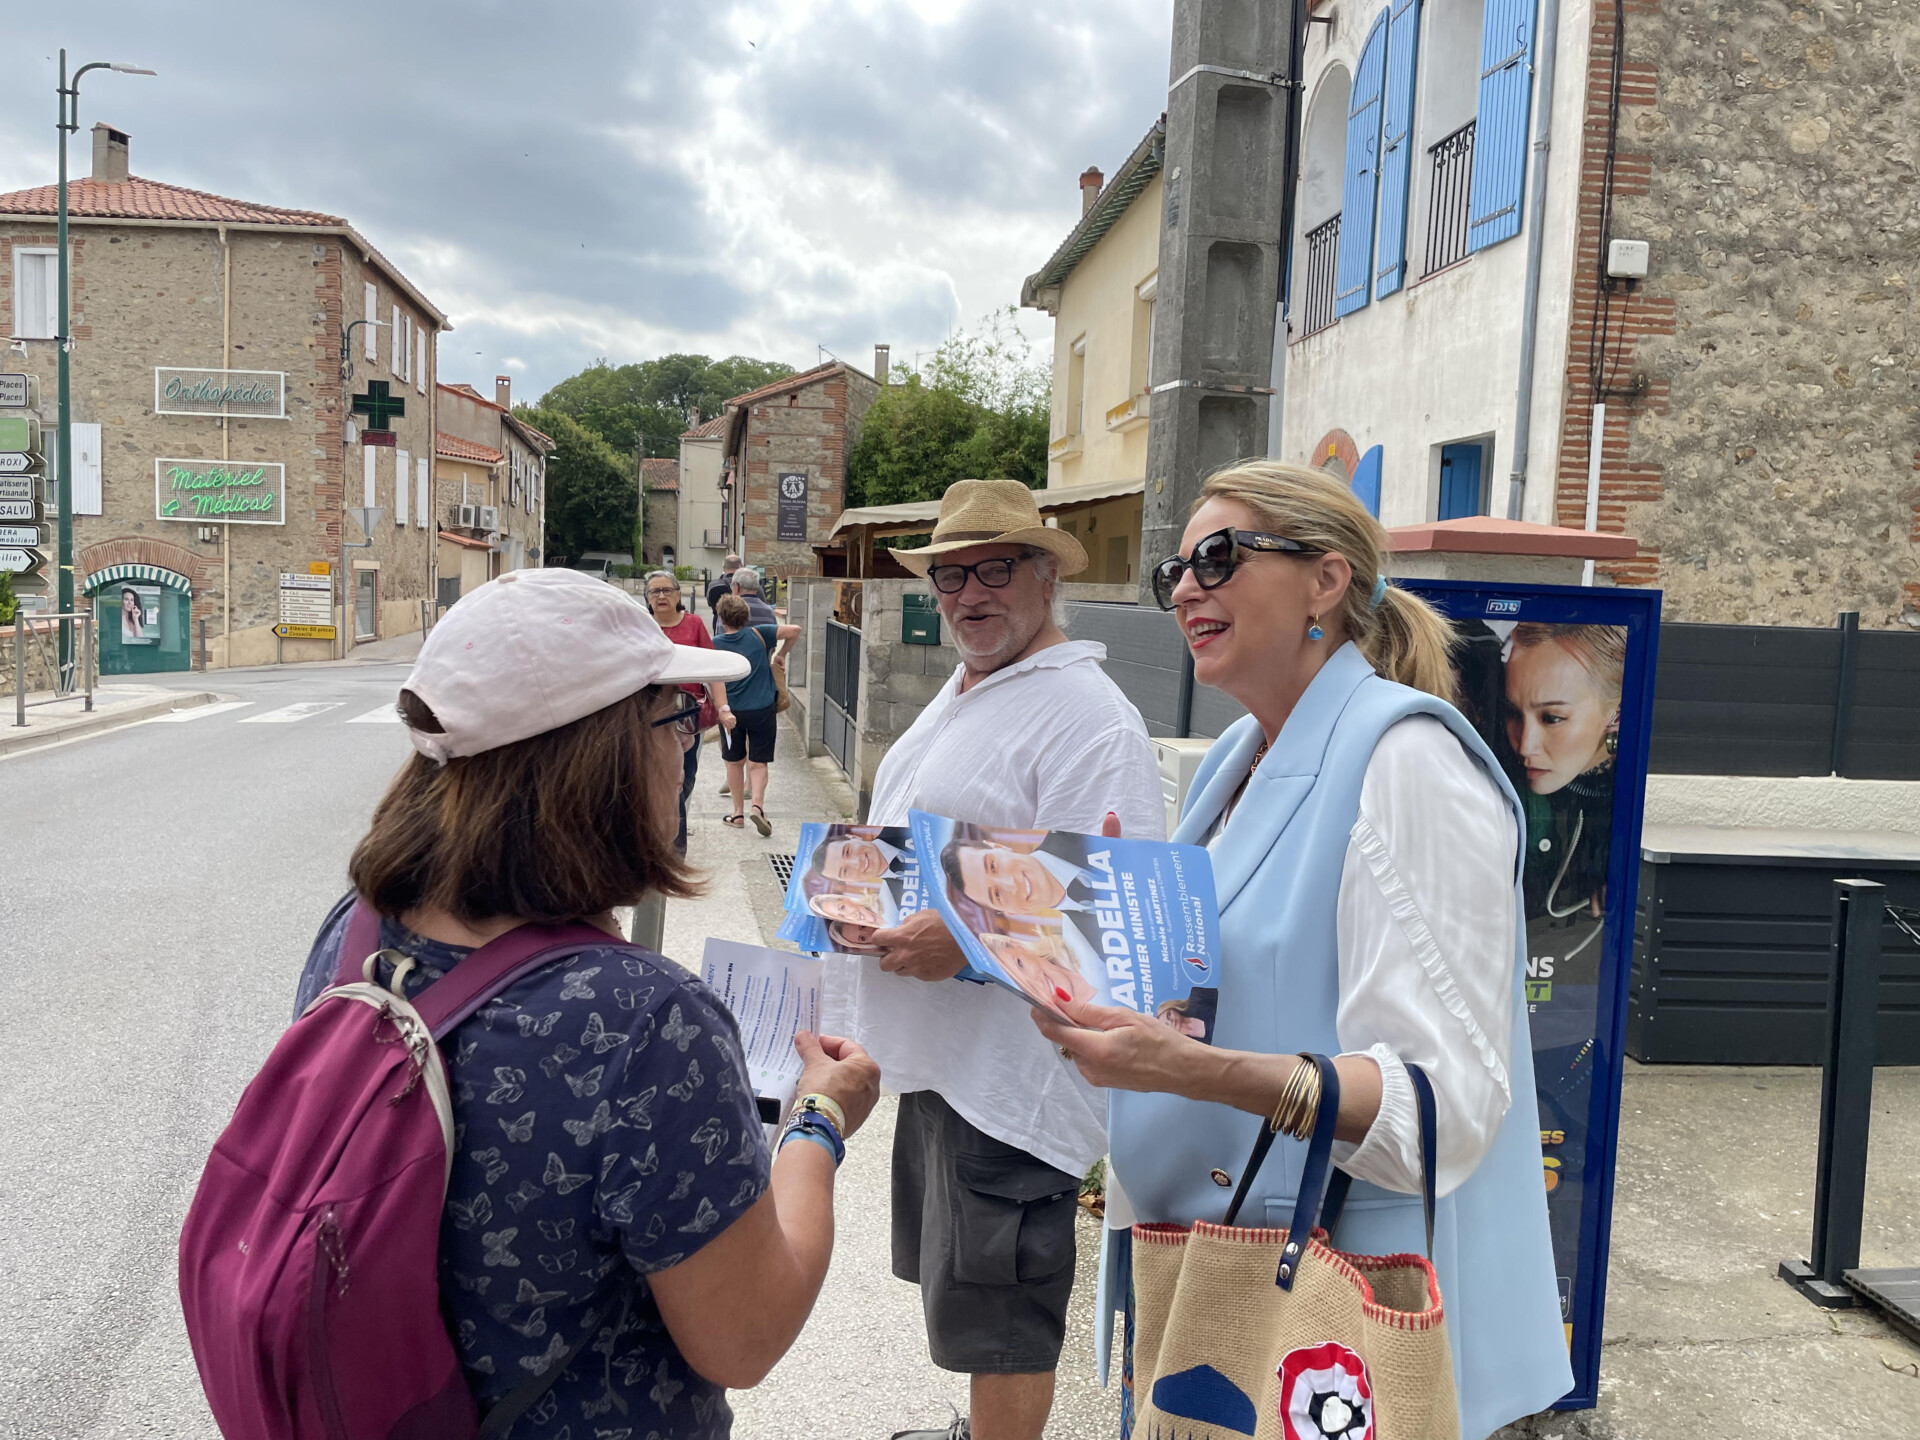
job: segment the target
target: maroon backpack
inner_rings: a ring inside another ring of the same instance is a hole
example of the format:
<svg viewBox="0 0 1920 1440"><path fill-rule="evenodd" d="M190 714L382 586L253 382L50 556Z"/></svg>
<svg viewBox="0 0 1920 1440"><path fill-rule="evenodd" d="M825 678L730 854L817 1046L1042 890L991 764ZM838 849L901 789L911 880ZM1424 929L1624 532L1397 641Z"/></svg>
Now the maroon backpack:
<svg viewBox="0 0 1920 1440"><path fill-rule="evenodd" d="M281 1037L213 1149L182 1230L179 1280L186 1325L207 1400L223 1436L240 1440L495 1440L560 1378L573 1350L504 1398L481 1423L443 1317L436 1264L446 1187L455 1147L452 1107L445 1067L436 1042L519 978L582 950L623 943L592 926L521 927L474 951L411 1003L399 992L413 959L389 952L397 967L388 988L374 980L380 925L370 906L353 904L335 981Z"/></svg>

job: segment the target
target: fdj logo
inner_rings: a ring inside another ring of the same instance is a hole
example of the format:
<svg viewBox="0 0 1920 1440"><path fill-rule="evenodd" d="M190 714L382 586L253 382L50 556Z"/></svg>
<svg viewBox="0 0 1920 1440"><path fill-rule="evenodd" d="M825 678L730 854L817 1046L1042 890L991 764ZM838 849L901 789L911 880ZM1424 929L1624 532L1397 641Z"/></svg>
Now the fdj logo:
<svg viewBox="0 0 1920 1440"><path fill-rule="evenodd" d="M1521 602L1516 599L1492 599L1487 602L1487 613L1491 615L1519 615L1521 608Z"/></svg>

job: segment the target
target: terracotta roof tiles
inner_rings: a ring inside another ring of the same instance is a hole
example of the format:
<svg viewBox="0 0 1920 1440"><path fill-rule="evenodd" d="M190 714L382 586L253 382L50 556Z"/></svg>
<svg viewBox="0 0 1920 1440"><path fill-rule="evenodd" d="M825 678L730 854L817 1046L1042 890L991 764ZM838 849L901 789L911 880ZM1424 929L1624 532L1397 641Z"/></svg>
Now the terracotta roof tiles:
<svg viewBox="0 0 1920 1440"><path fill-rule="evenodd" d="M437 432L435 438L435 454L442 458L491 466L502 463L506 457L501 451L443 432Z"/></svg>
<svg viewBox="0 0 1920 1440"><path fill-rule="evenodd" d="M346 226L343 217L245 202L138 177L130 177L124 182L106 182L89 179L68 181L68 213L77 217L199 221L329 227ZM59 195L56 185L45 185L0 195L0 214L56 216Z"/></svg>
<svg viewBox="0 0 1920 1440"><path fill-rule="evenodd" d="M643 458L640 462L640 482L643 490L659 492L676 492L680 489L679 461L669 458Z"/></svg>

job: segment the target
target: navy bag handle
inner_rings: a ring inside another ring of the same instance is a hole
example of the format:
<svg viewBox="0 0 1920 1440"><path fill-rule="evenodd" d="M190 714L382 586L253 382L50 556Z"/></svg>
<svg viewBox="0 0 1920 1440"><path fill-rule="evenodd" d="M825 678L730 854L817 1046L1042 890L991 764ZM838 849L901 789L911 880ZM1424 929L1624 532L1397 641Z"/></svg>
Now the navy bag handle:
<svg viewBox="0 0 1920 1440"><path fill-rule="evenodd" d="M1279 1289L1290 1290L1308 1239L1317 1225L1324 1224L1330 1236L1337 1225L1351 1185L1351 1176L1331 1166L1331 1152L1339 1105L1339 1080L1331 1060L1318 1054L1304 1057L1321 1072L1321 1097L1276 1279ZM1415 1092L1421 1132L1423 1209L1428 1259L1432 1257L1436 1188L1437 1152L1437 1111L1431 1082L1420 1067L1410 1063L1405 1066ZM1223 1223L1232 1226L1260 1168L1272 1146L1275 1131L1263 1123Z"/></svg>

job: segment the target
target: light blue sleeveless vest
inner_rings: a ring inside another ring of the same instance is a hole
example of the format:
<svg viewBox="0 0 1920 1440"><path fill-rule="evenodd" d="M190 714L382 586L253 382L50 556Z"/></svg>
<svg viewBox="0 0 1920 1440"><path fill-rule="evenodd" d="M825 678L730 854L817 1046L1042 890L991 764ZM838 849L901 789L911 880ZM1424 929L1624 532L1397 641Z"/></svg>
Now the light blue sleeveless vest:
<svg viewBox="0 0 1920 1440"><path fill-rule="evenodd" d="M1338 1052L1337 896L1364 773L1380 735L1400 718L1427 713L1443 721L1500 787L1525 835L1524 814L1491 753L1463 717L1445 701L1380 678L1352 643L1331 656L1296 706L1237 806L1213 855L1221 924L1222 985L1215 1044L1260 1053ZM1511 1105L1490 1150L1467 1181L1438 1203L1433 1254L1448 1318L1464 1440L1477 1440L1516 1418L1544 1409L1572 1388L1549 1233L1524 987L1524 928L1513 935ZM1263 1120L1247 1113L1172 1096L1112 1091L1109 1096L1110 1151L1119 1182L1141 1222L1186 1223L1222 1219L1231 1194L1210 1177L1216 1168L1238 1179ZM1420 1200L1356 1180L1334 1241L1339 1249L1361 1253L1421 1253L1425 1238ZM1250 716L1222 734L1200 766L1175 840L1200 844L1246 773L1261 733ZM1290 1218L1305 1146L1282 1137L1274 1146L1238 1220L1241 1225L1284 1227Z"/></svg>

